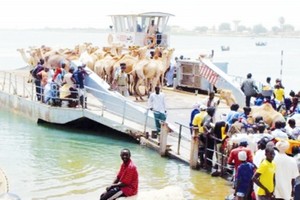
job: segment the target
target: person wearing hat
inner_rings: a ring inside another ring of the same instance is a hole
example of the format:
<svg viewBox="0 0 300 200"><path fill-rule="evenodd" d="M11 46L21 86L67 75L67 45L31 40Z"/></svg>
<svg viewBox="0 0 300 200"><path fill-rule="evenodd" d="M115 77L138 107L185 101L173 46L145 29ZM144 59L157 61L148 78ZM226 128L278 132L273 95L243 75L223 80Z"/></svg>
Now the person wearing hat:
<svg viewBox="0 0 300 200"><path fill-rule="evenodd" d="M295 180L299 175L298 167L295 159L289 156L285 153L286 151L289 147L289 142L284 140L283 140L276 142L276 148L278 149L279 153L275 155L274 162L276 166L275 174L276 182L274 194L276 199L291 199L292 190L293 190L295 182Z"/></svg>
<svg viewBox="0 0 300 200"><path fill-rule="evenodd" d="M202 134L204 133L203 126L203 120L204 118L207 114L206 109L208 108L203 104L199 106L200 112L194 116L192 123L192 124L194 128L195 131L196 129L195 135L197 136L198 134Z"/></svg>
<svg viewBox="0 0 300 200"><path fill-rule="evenodd" d="M126 72L125 71L126 67L126 63L121 63L120 66L121 70L117 73L115 80L115 81L117 84L117 91L121 94L126 97L129 96L128 87L128 76Z"/></svg>
<svg viewBox="0 0 300 200"><path fill-rule="evenodd" d="M193 105L193 109L190 116L190 124L189 122L190 128L190 132L192 136L193 133L193 129L194 131L193 126L193 120L196 114L197 115L199 112L200 114L200 105L197 103Z"/></svg>
<svg viewBox="0 0 300 200"><path fill-rule="evenodd" d="M253 163L253 156L252 152L248 147L247 149L248 143L246 138L242 138L240 141L239 146L236 148L231 150L231 151L228 158L228 164L230 165L234 165L235 173L237 172L237 169L241 162L238 158L238 153L241 151L245 151L247 154L247 162L249 162Z"/></svg>
<svg viewBox="0 0 300 200"><path fill-rule="evenodd" d="M253 188L252 178L254 174L255 167L252 163L248 162L247 161L247 155L246 151L240 151L238 154L238 158L241 163L238 168L237 171L236 184L235 191L235 195L237 198L237 200L251 199L251 195Z"/></svg>

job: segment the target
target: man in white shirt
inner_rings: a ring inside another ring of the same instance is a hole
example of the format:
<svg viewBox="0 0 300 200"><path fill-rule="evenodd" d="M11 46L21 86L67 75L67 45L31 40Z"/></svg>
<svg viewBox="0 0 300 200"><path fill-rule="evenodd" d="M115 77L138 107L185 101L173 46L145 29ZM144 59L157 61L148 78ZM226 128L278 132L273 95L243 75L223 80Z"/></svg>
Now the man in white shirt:
<svg viewBox="0 0 300 200"><path fill-rule="evenodd" d="M284 132L281 130L282 126L282 122L280 121L276 121L275 124L275 130L272 131L271 134L274 138L278 138L284 140L288 140L288 135Z"/></svg>
<svg viewBox="0 0 300 200"><path fill-rule="evenodd" d="M296 123L295 119L291 118L288 121L288 126L286 126L286 129L287 133L295 139L297 139L300 135L300 128L298 127L296 127Z"/></svg>
<svg viewBox="0 0 300 200"><path fill-rule="evenodd" d="M297 163L295 159L285 154L285 152L289 147L289 143L286 141L277 141L276 146L279 151L279 153L275 156L274 161L274 162L276 166L275 175L275 179L276 181L274 194L276 199L282 199L287 200L291 199L292 191L293 188L295 183L295 179L299 176L299 173Z"/></svg>
<svg viewBox="0 0 300 200"><path fill-rule="evenodd" d="M215 97L215 92L211 91L213 92L209 92L209 95L207 99L206 97L206 99L202 101L202 104L208 107L213 107L215 108L219 105L220 101L221 100L217 100L213 97Z"/></svg>
<svg viewBox="0 0 300 200"><path fill-rule="evenodd" d="M157 26L155 24L155 20L152 20L150 25L149 26L147 30L148 35L150 36L154 36L158 30Z"/></svg>
<svg viewBox="0 0 300 200"><path fill-rule="evenodd" d="M160 92L160 87L156 86L158 87L155 87L155 93L152 93L149 98L148 103L149 109L153 111L155 119L155 122L158 134L160 131L161 126L160 123L161 121L165 121L166 119L166 112L165 96L164 94Z"/></svg>

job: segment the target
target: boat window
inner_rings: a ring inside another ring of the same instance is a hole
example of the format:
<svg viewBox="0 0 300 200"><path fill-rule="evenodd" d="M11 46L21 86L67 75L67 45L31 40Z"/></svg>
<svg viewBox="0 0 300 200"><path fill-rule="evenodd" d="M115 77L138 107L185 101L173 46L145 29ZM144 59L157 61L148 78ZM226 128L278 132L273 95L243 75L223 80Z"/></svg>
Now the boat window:
<svg viewBox="0 0 300 200"><path fill-rule="evenodd" d="M115 17L111 16L113 17L111 17L112 23L114 25L110 26L110 28L115 29L116 29L116 26Z"/></svg>
<svg viewBox="0 0 300 200"><path fill-rule="evenodd" d="M128 24L128 18L126 17L124 17L124 22L123 20L124 23L123 24L122 31L124 32L128 32L129 30L129 24L128 26L129 22Z"/></svg>
<svg viewBox="0 0 300 200"><path fill-rule="evenodd" d="M115 31L117 32L121 32L122 28L122 24L120 16L116 16L115 19Z"/></svg>
<svg viewBox="0 0 300 200"><path fill-rule="evenodd" d="M144 20L142 19L145 19L141 17L137 17L136 20L136 32L145 32L145 27Z"/></svg>
<svg viewBox="0 0 300 200"><path fill-rule="evenodd" d="M129 16L127 17L128 31L131 32L135 32L136 28L134 20L134 17L133 16Z"/></svg>

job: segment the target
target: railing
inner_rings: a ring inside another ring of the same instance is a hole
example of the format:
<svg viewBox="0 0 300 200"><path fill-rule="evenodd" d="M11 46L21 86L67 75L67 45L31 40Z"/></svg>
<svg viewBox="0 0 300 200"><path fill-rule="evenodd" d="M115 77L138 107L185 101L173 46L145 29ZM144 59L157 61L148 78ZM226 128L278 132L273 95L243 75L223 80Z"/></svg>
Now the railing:
<svg viewBox="0 0 300 200"><path fill-rule="evenodd" d="M232 79L235 83L236 82L241 86L244 80L245 80L247 79L241 76L231 75L229 75ZM261 89L263 85L261 82L257 81L255 81L256 86L257 86L259 91L261 91Z"/></svg>
<svg viewBox="0 0 300 200"><path fill-rule="evenodd" d="M181 146L183 147L181 144L181 140L184 139L186 141L190 142L190 138L187 138L182 135L183 128L191 130L190 129L190 127L185 125L178 122L175 122L175 124L179 125L178 137L177 148L177 154L180 155L180 152Z"/></svg>
<svg viewBox="0 0 300 200"><path fill-rule="evenodd" d="M27 83L31 81L27 77L23 75L19 75L14 73L2 71L1 73L0 71L0 79L1 91L7 92L8 94L17 95L19 96L33 99L34 95L33 93L34 89L33 85L30 85Z"/></svg>
<svg viewBox="0 0 300 200"><path fill-rule="evenodd" d="M151 119L148 109L139 105L133 104L133 102L112 93L100 91L89 87L85 87L83 96L88 98L84 98L80 99L80 95L78 95L78 91L74 91L77 97L75 98L65 98L61 99L60 97L53 98L59 101L76 101L79 108L69 108L72 109L85 109L86 104L90 111L99 111L99 115L103 117L111 117L111 113L115 116L114 119L118 123L123 125L127 122L134 122L141 126L141 132L146 132L146 129L155 127ZM17 95L24 98L28 99L32 101L38 101L36 97L36 88L34 82L28 80L28 78L19 72L14 72L0 71L0 90L11 95ZM59 91L52 91L54 92L60 92Z"/></svg>
<svg viewBox="0 0 300 200"><path fill-rule="evenodd" d="M200 152L200 145L199 148L199 156L198 165L205 169L209 169L211 167L219 168L220 170L220 176L224 176L228 174L232 174L232 167L228 166L227 163L228 156L225 152L225 150L221 151L217 148L221 148L216 144L222 142L220 139L213 137L213 148L209 148L209 139L206 135L205 140L203 148L204 146L204 152ZM179 125L178 137L177 150L177 154L180 155L181 153L181 148L184 148L184 145L180 145L182 144L182 139L183 139L187 142L191 143L191 140L187 138L182 136L182 132L183 128L188 129L188 131L190 131L190 127L185 125L178 122L174 122ZM204 161L205 162L201 163L200 158L200 154L203 153ZM208 162L216 164L214 165L216 166L209 165ZM213 159L213 156L215 156L215 159ZM190 152L191 154L194 152ZM193 130L194 131L195 127Z"/></svg>

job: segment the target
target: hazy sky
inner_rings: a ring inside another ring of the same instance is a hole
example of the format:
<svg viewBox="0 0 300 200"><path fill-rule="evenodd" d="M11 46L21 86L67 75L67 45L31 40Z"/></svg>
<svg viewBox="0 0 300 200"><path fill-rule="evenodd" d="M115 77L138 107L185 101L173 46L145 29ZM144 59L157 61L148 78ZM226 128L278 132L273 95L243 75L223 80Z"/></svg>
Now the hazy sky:
<svg viewBox="0 0 300 200"><path fill-rule="evenodd" d="M171 0L103 0L0 0L0 28L40 28L49 27L54 28L58 27L69 28L75 27L82 28L92 27L97 28L105 28L112 23L107 15L111 14L146 11L158 11L171 13L176 16L169 20L169 25L178 25L192 30L195 26L217 26L223 22L232 22L232 20L241 20L241 25L252 26L258 24L262 24L269 28L274 25L278 25L278 18L282 15L285 19L286 23L294 25L298 29L300 29L300 1L296 0Z"/></svg>

